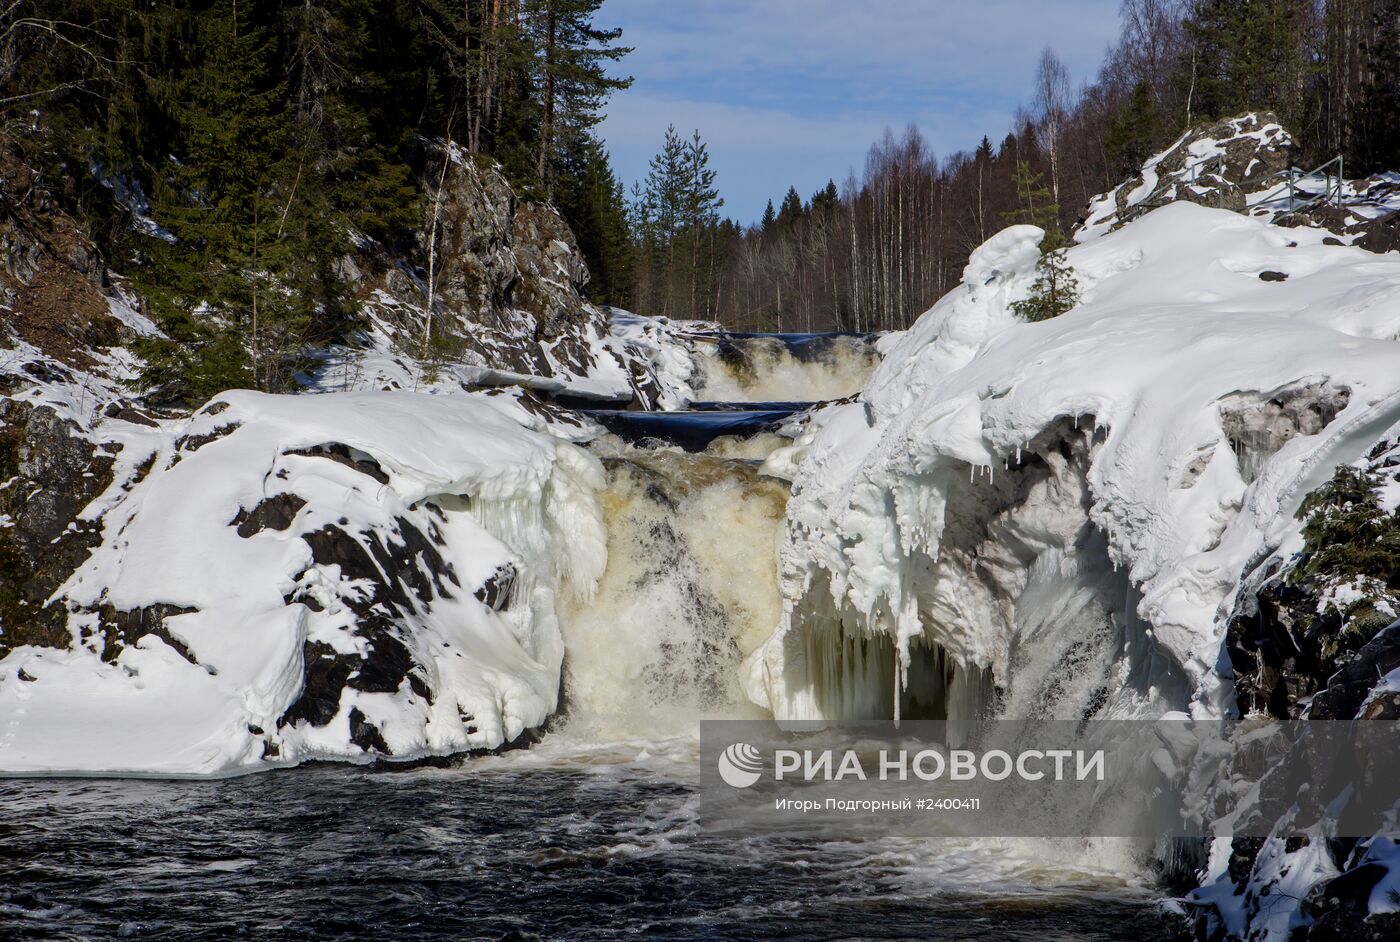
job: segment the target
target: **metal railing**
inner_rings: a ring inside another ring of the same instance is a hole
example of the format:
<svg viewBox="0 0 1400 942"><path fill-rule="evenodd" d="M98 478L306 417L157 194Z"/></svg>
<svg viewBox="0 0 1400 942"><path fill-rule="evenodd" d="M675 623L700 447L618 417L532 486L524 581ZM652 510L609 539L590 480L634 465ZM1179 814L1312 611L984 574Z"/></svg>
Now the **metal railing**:
<svg viewBox="0 0 1400 942"><path fill-rule="evenodd" d="M1342 155L1338 155L1311 171L1295 176L1295 167L1283 172L1287 175L1290 211L1309 209L1313 206L1330 203L1340 209L1342 202L1344 179L1344 160ZM1313 197L1301 207L1297 205L1297 188L1295 180L1301 178L1315 177L1321 173L1324 177L1324 190L1322 194ZM1336 177L1331 176L1330 167L1336 165Z"/></svg>
<svg viewBox="0 0 1400 942"><path fill-rule="evenodd" d="M1287 188L1287 212L1306 211L1321 205L1333 205L1341 209L1344 195L1344 158L1338 155L1310 171L1304 172L1295 167L1290 167L1253 182L1261 185L1275 179L1282 179ZM1169 177L1138 205L1146 206L1173 201L1164 198L1173 187L1183 184L1198 185L1203 174L1214 171L1219 178L1219 184L1211 184L1217 188L1219 206L1224 209L1226 193L1243 190L1239 184L1225 179L1226 154L1215 154L1185 168L1184 176ZM1320 194L1302 188L1301 182L1322 176L1323 189ZM1281 191L1278 196L1269 195L1254 202L1255 206L1277 202L1283 197Z"/></svg>

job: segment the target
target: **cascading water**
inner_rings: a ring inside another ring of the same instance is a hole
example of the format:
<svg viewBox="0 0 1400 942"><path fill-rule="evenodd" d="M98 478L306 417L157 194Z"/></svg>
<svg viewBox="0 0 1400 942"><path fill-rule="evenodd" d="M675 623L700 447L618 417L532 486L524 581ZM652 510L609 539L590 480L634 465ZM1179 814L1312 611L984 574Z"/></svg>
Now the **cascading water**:
<svg viewBox="0 0 1400 942"><path fill-rule="evenodd" d="M608 533L608 565L594 597L573 603L564 615L566 655L565 700L570 722L643 735L693 729L697 716L743 717L764 715L746 701L738 682L740 662L766 638L781 613L775 572L777 544L788 495L788 484L759 474L755 455L783 440L770 435L756 440L719 439L703 454L631 446L612 435L592 445L607 469L608 481L603 501Z"/></svg>
<svg viewBox="0 0 1400 942"><path fill-rule="evenodd" d="M796 334L762 335L725 334L697 336L693 344L696 375L691 381L699 399L728 402L768 402L796 400L832 400L858 393L879 361L875 336L859 334Z"/></svg>

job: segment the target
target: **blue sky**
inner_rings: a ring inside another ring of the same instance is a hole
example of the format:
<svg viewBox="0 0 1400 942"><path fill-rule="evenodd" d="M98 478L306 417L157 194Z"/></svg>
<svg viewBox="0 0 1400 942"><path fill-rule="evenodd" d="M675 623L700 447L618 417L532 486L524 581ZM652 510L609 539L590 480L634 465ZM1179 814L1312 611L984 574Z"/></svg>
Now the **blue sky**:
<svg viewBox="0 0 1400 942"><path fill-rule="evenodd" d="M790 184L806 197L832 177L839 182L852 167L859 173L869 147L889 126L898 133L911 121L919 126L937 154L973 148L984 132L996 141L1006 132L1018 104L1029 101L1039 50L1051 44L1068 66L1075 85L1094 75L1106 47L1118 34L1118 0L640 0L605 0L595 22L624 28L623 43L637 48L616 70L636 77L632 88L614 95L601 130L620 178L628 185L643 176L669 122L687 136L696 127L709 144L727 214L746 223L757 219L769 197L777 201Z"/></svg>

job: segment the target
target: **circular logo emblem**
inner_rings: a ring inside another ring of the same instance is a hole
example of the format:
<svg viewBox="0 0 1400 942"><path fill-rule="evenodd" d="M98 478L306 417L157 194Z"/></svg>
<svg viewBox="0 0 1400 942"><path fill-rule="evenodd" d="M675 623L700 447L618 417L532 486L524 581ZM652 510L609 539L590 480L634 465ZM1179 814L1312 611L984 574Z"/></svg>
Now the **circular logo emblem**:
<svg viewBox="0 0 1400 942"><path fill-rule="evenodd" d="M737 743L727 747L718 759L718 770L725 783L736 788L746 788L755 784L761 776L762 759L758 749L747 743Z"/></svg>

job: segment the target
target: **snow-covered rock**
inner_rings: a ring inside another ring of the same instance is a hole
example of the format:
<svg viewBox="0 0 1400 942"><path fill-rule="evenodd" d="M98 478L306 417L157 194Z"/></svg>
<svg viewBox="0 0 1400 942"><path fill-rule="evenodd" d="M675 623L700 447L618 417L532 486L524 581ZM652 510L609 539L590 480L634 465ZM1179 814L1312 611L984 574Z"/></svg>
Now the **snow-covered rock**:
<svg viewBox="0 0 1400 942"><path fill-rule="evenodd" d="M355 285L367 326L347 343L319 354L320 365L301 379L312 390L399 389L449 391L466 386L523 384L549 393L651 404L642 388L651 383L644 361L609 329L606 312L583 297L589 274L572 231L554 206L519 199L496 163L484 157L435 142L428 144L424 208L412 250L401 257L364 239L354 259L346 258L342 274ZM432 344L424 346L430 293L433 311Z"/></svg>
<svg viewBox="0 0 1400 942"><path fill-rule="evenodd" d="M98 424L94 436L119 446L107 487L78 514L80 523L101 530L97 546L48 601L66 629L62 641L25 624L3 624L0 670L0 770L214 774L321 758L411 758L499 746L542 724L556 707L563 648L555 607L564 592L589 593L606 562L606 541L595 493L603 481L599 462L566 440L577 430L550 424L509 393L441 396L403 392L281 396L231 391L186 420L137 423L114 417Z"/></svg>
<svg viewBox="0 0 1400 942"><path fill-rule="evenodd" d="M1230 212L1179 201L1068 251L1084 292L1078 308L1050 322L1021 323L1008 307L1030 289L1040 232L1029 226L1005 230L972 255L962 284L895 341L858 401L827 411L796 476L782 561L787 611L773 639L746 665L749 694L780 716L889 715L917 700L937 712L987 708L994 684L1006 709L1150 717L1174 708L1215 716L1233 708L1221 643L1240 577L1252 559L1298 540L1297 504L1340 462L1355 459L1400 415L1400 259L1327 243L1320 229L1282 229ZM1331 421L1288 427L1286 419L1230 419L1296 396L1311 397ZM1075 675L1103 680L1069 691L1050 674L1070 662ZM1243 429L1277 425L1275 433L1231 436L1232 421Z"/></svg>
<svg viewBox="0 0 1400 942"><path fill-rule="evenodd" d="M1247 113L1212 125L1197 126L1185 132L1166 149L1147 160L1137 175L1110 191L1094 198L1086 209L1084 220L1074 236L1081 243L1118 228L1154 209L1179 200L1242 212L1259 204L1285 213L1294 207L1270 202L1287 197L1287 181L1279 176L1290 167L1294 141L1272 113Z"/></svg>

